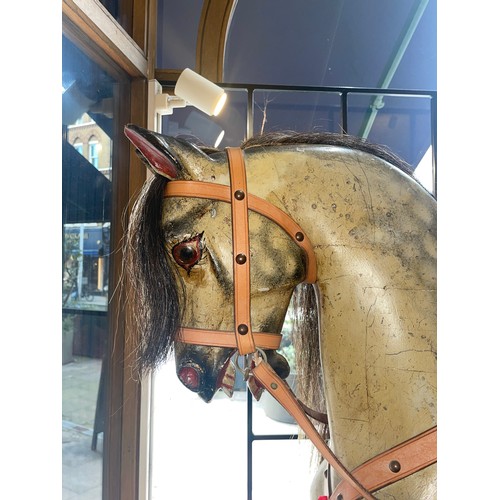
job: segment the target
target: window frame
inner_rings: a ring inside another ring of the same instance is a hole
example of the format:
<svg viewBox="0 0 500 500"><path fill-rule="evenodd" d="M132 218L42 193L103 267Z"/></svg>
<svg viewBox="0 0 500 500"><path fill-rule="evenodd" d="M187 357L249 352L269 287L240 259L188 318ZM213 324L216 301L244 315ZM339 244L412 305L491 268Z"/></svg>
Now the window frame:
<svg viewBox="0 0 500 500"><path fill-rule="evenodd" d="M156 38L156 29L153 21L156 10L156 0L134 0L126 5L134 22L132 32L137 40L132 39L127 33L97 0L62 0L62 34L73 43L117 81L116 98L114 109L116 131L112 162L113 174L111 232L111 245L116 249L109 271L109 287L111 291L119 286L122 264L121 243L134 196L145 181L146 174L137 157L130 154L130 146L124 135L119 133L124 124L131 122L147 127L147 80L153 76ZM148 381L138 382L138 378L125 360L132 359L126 341L127 333L126 310L117 299L109 301L109 330L107 378L109 385L108 399L105 408L102 496L103 500L136 500L145 488L147 483L144 477L148 451L143 448L148 441L140 436L148 424L141 426L141 391L143 385L148 385Z"/></svg>

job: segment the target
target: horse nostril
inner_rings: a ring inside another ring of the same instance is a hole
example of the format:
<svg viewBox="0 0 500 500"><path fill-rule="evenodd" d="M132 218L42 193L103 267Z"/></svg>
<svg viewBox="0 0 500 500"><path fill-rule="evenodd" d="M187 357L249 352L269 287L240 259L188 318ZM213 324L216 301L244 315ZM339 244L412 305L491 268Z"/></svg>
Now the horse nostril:
<svg viewBox="0 0 500 500"><path fill-rule="evenodd" d="M178 375L183 384L191 390L195 391L199 388L200 380L200 374L198 370L192 367L184 367L179 370Z"/></svg>

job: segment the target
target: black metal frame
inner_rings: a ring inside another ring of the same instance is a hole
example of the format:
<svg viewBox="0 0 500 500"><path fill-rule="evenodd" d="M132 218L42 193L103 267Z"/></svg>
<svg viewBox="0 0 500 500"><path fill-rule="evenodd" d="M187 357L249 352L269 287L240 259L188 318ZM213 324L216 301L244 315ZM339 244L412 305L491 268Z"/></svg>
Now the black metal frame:
<svg viewBox="0 0 500 500"><path fill-rule="evenodd" d="M344 134L349 133L348 122L348 99L350 95L360 95L391 96L422 97L426 97L430 98L430 121L432 157L433 194L437 199L437 91L429 90L390 89L359 87L311 86L256 84L220 83L218 85L225 89L243 90L247 91L247 111L246 134L247 138L252 137L254 124L254 92L264 90L298 92L339 93L341 102L341 129ZM176 81L162 81L159 83L168 88L175 88Z"/></svg>
<svg viewBox="0 0 500 500"><path fill-rule="evenodd" d="M297 434L253 434L253 396L249 389L247 389L247 500L252 500L253 469L253 445L254 441L296 440L300 436Z"/></svg>

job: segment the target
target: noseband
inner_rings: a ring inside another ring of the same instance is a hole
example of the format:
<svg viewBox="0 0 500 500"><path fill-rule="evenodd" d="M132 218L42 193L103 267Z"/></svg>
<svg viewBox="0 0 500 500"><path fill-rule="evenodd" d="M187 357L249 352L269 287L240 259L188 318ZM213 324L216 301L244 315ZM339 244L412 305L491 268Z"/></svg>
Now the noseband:
<svg viewBox="0 0 500 500"><path fill-rule="evenodd" d="M249 210L263 215L282 228L304 252L306 257L306 274L304 282L315 285L317 277L317 264L312 244L306 234L293 219L280 209L263 199L248 193L243 153L240 148L227 148L230 177L230 186L206 182L174 180L167 183L164 192L164 197L191 197L223 201L231 204L232 226L234 306L234 331L224 331L189 328L181 328L177 337L180 342L208 346L237 348L240 355L253 355L253 362L249 375L257 380L295 419L304 432L328 462L343 479L329 499L357 499L360 495L367 499L376 500L370 492L391 484L437 461L436 426L429 430L377 456L355 469L351 474L326 444L306 414L304 406L295 396L289 387L259 353L263 349L277 350L281 342L281 334L252 331L250 312L250 251L248 217Z"/></svg>

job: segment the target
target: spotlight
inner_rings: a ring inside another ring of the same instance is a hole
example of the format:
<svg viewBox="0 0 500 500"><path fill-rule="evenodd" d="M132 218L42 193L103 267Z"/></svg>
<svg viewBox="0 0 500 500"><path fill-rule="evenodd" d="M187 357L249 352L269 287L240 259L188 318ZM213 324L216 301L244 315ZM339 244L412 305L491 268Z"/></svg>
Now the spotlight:
<svg viewBox="0 0 500 500"><path fill-rule="evenodd" d="M162 92L161 85L155 81L155 103L156 113L163 115L171 115L174 108L180 108L189 105L194 106L205 113L210 116L217 116L222 109L227 99L227 95L224 90L205 78L188 68L187 68L180 74L174 90L174 95L164 94Z"/></svg>

